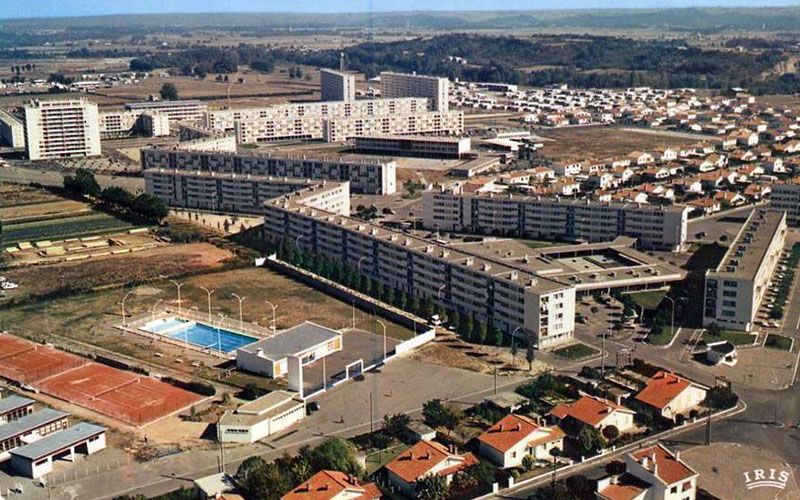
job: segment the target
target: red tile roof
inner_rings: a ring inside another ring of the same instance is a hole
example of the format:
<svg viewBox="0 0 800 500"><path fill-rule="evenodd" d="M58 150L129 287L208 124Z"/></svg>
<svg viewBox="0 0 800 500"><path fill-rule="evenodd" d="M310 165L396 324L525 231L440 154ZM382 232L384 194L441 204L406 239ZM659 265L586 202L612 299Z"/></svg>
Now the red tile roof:
<svg viewBox="0 0 800 500"><path fill-rule="evenodd" d="M523 415L509 414L493 425L477 438L481 442L500 452L504 453L514 446L522 441L539 444L556 440L564 437L564 433L557 427L546 427L540 426L531 419ZM538 429L549 434L545 436L532 441L531 437Z"/></svg>
<svg viewBox="0 0 800 500"><path fill-rule="evenodd" d="M357 479L347 474L338 471L322 470L282 497L282 500L329 500L346 490L355 494L362 493L357 497L351 497L359 500L376 500L382 498L382 493L374 483L360 484Z"/></svg>
<svg viewBox="0 0 800 500"><path fill-rule="evenodd" d="M629 413L633 413L633 411L602 398L585 395L578 400L570 404L564 404L556 406L550 413L557 418L562 419L568 416L593 427L595 427L610 414L616 411L624 411Z"/></svg>
<svg viewBox="0 0 800 500"><path fill-rule="evenodd" d="M669 485L686 480L698 474L680 460L669 450L659 444L636 452L632 453L633 457L642 465L646 456L648 459L648 464L646 468L657 477Z"/></svg>
<svg viewBox="0 0 800 500"><path fill-rule="evenodd" d="M635 396L636 399L657 409L663 409L683 391L691 385L691 382L684 378L672 373L664 371L660 371L648 380L644 389Z"/></svg>
<svg viewBox="0 0 800 500"><path fill-rule="evenodd" d="M386 469L392 472L408 483L413 482L429 473L435 467L447 459L454 459L461 462L438 472L439 475L446 475L457 472L478 463L477 458L469 452L463 456L450 452L444 445L433 441L421 440L384 466Z"/></svg>
<svg viewBox="0 0 800 500"><path fill-rule="evenodd" d="M601 498L609 500L632 500L636 498L644 492L646 489L636 484L626 483L619 483L617 484L610 484L597 493Z"/></svg>

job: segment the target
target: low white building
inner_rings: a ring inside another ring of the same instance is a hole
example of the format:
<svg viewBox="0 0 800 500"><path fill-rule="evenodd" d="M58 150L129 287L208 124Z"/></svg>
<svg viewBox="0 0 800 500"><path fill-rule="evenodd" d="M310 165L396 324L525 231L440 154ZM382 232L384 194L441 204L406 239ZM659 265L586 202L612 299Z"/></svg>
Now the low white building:
<svg viewBox="0 0 800 500"><path fill-rule="evenodd" d="M282 331L271 337L263 339L238 349L236 355L237 368L251 372L266 375L272 378L282 377L287 374L288 366L287 357L294 356L300 358L301 367L342 349L342 336L341 332L307 321L303 323Z"/></svg>
<svg viewBox="0 0 800 500"><path fill-rule="evenodd" d="M509 414L476 438L479 444L479 453L500 467L507 468L520 466L524 457L530 456L537 460L552 460L551 450L555 448L562 450L565 434L560 428L543 426L538 424L532 419L523 415Z"/></svg>
<svg viewBox="0 0 800 500"><path fill-rule="evenodd" d="M636 395L635 399L658 411L662 417L673 420L679 415L686 415L693 409L697 408L706 397L708 388L673 373L660 371L648 380L644 388Z"/></svg>
<svg viewBox="0 0 800 500"><path fill-rule="evenodd" d="M625 455L626 472L620 475L613 475L597 480L597 498L603 500L695 500L697 491L697 482L699 474L680 459L679 453L674 453L663 446L660 444Z"/></svg>
<svg viewBox="0 0 800 500"><path fill-rule="evenodd" d="M607 427L614 426L621 434L635 429L634 420L635 412L631 410L606 399L588 395L583 395L580 399L572 403L556 405L549 413L560 421L567 419L572 419L583 425L587 425L601 432Z"/></svg>
<svg viewBox="0 0 800 500"><path fill-rule="evenodd" d="M82 422L73 426L46 436L36 441L21 447L11 450L10 464L13 469L24 476L36 479L52 472L54 460L74 461L76 452L88 455L98 452L106 447L105 428L92 424Z"/></svg>
<svg viewBox="0 0 800 500"><path fill-rule="evenodd" d="M717 365L721 364L729 366L735 366L738 361L738 357L735 345L728 341L720 341L707 344L706 358L708 362L714 365Z"/></svg>
<svg viewBox="0 0 800 500"><path fill-rule="evenodd" d="M218 439L223 442L252 443L287 428L305 417L306 411L304 402L296 397L294 393L278 390L243 405L233 411L226 411L219 420L218 427Z"/></svg>

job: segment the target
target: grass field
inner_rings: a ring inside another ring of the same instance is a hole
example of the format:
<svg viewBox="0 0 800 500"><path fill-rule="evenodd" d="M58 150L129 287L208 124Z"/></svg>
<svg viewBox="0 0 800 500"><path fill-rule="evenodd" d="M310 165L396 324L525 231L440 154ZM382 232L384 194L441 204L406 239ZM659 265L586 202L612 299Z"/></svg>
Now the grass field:
<svg viewBox="0 0 800 500"><path fill-rule="evenodd" d="M712 335L707 332L704 332L703 339L707 344L709 343L721 341L729 341L735 345L752 345L756 338L756 335L748 333L729 330L722 330L719 335Z"/></svg>
<svg viewBox="0 0 800 500"><path fill-rule="evenodd" d="M664 345L668 344L678 329L676 326L674 330L669 326L663 328L660 334L656 335L652 333L648 334L647 338L647 342L654 345Z"/></svg>
<svg viewBox="0 0 800 500"><path fill-rule="evenodd" d="M791 338L773 333L769 333L767 337L764 345L767 347L786 351L790 351L792 348L793 342Z"/></svg>
<svg viewBox="0 0 800 500"><path fill-rule="evenodd" d="M660 290L662 291L654 291L631 293L627 295L635 302L646 309L656 309L663 299L667 291Z"/></svg>
<svg viewBox="0 0 800 500"><path fill-rule="evenodd" d="M115 232L126 231L135 227L130 224L103 213L94 212L79 216L40 221L28 222L17 224L4 224L4 236L3 240L5 244L44 240L56 240L89 236Z"/></svg>
<svg viewBox="0 0 800 500"><path fill-rule="evenodd" d="M616 127L594 126L592 127L576 127L542 130L538 134L553 141L544 141L544 147L539 151L542 155L555 159L579 158L584 159L591 157L599 159L619 155L624 155L637 150L650 150L659 146L692 144L700 141L696 139L692 139L663 135L637 133L621 130Z"/></svg>
<svg viewBox="0 0 800 500"><path fill-rule="evenodd" d="M572 345L553 350L553 354L562 358L572 360L576 360L588 357L596 354L600 351L583 343L577 343Z"/></svg>

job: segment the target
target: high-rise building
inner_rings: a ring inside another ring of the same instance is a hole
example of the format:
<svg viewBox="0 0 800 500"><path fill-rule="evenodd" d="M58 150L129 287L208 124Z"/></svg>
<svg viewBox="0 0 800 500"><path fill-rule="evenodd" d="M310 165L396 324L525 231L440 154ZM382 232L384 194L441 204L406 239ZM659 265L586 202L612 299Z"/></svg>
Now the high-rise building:
<svg viewBox="0 0 800 500"><path fill-rule="evenodd" d="M101 155L98 109L97 105L81 98L77 99L40 101L35 99L25 106L25 126L26 148L29 159L33 160Z"/></svg>
<svg viewBox="0 0 800 500"><path fill-rule="evenodd" d="M323 68L320 70L321 98L322 101L351 101L355 100L355 74L353 73Z"/></svg>
<svg viewBox="0 0 800 500"><path fill-rule="evenodd" d="M800 226L800 176L786 181L773 184L770 201L771 208L783 210L787 213L787 223L789 226L796 227Z"/></svg>
<svg viewBox="0 0 800 500"><path fill-rule="evenodd" d="M422 75L387 72L382 72L380 76L381 80L381 97L386 98L409 97L424 97L429 99L433 110L446 113L449 109L448 97L449 91L449 82L447 78Z"/></svg>

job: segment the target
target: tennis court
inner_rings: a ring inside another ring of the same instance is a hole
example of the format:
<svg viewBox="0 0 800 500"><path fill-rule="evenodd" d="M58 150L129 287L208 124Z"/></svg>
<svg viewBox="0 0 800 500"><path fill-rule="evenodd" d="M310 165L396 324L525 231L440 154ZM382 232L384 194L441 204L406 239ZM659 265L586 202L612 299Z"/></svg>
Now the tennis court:
<svg viewBox="0 0 800 500"><path fill-rule="evenodd" d="M63 352L48 346L39 344L8 335L0 334L0 376L24 384L30 384L70 369L82 366L90 361L75 355Z"/></svg>

